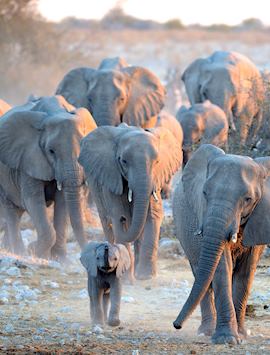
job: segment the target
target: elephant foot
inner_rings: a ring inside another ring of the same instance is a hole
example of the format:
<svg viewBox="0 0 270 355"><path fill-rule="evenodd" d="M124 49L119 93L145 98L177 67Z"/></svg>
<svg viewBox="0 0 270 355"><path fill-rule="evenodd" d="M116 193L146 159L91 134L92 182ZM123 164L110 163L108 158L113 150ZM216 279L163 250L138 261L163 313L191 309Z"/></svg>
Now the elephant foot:
<svg viewBox="0 0 270 355"><path fill-rule="evenodd" d="M227 329L223 328L224 329L216 330L216 331L212 337L212 343L215 344L229 344L236 345L241 343L241 340L238 334L230 329L226 328Z"/></svg>
<svg viewBox="0 0 270 355"><path fill-rule="evenodd" d="M120 324L120 320L118 318L114 318L110 319L109 317L108 324L108 325L113 327L121 325Z"/></svg>
<svg viewBox="0 0 270 355"><path fill-rule="evenodd" d="M138 265L137 269L136 270L136 274L135 272L136 279L141 280L148 280L156 277L157 275L157 273L156 268L155 268L151 266L146 266Z"/></svg>
<svg viewBox="0 0 270 355"><path fill-rule="evenodd" d="M67 257L67 253L66 248L63 247L53 246L51 250L51 257L52 259L57 261L61 263L62 264L68 264L69 260Z"/></svg>
<svg viewBox="0 0 270 355"><path fill-rule="evenodd" d="M215 330L215 322L203 322L198 329L197 334L199 335L212 336L214 334Z"/></svg>
<svg viewBox="0 0 270 355"><path fill-rule="evenodd" d="M244 326L238 326L238 333L241 339L243 339L243 340L247 338L248 336L249 334L250 336L250 331L248 332Z"/></svg>
<svg viewBox="0 0 270 355"><path fill-rule="evenodd" d="M28 249L29 254L36 257L45 259L49 259L50 257L50 249L40 246L38 242L33 242L29 244Z"/></svg>

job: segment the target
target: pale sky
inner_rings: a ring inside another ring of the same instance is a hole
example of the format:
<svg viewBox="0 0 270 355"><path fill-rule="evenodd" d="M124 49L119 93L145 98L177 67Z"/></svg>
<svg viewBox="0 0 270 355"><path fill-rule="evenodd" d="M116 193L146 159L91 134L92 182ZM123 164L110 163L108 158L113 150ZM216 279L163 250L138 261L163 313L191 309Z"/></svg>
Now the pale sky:
<svg viewBox="0 0 270 355"><path fill-rule="evenodd" d="M261 19L266 25L270 25L270 11L269 13L270 0L120 0L126 13L142 19L151 19L163 22L173 18L179 18L185 25L197 23L205 25L216 23L225 23L231 25L239 24L245 19L253 17ZM118 1L114 0L39 0L39 9L42 15L47 18L54 21L59 21L65 17L72 16L80 18L85 18L100 19Z"/></svg>

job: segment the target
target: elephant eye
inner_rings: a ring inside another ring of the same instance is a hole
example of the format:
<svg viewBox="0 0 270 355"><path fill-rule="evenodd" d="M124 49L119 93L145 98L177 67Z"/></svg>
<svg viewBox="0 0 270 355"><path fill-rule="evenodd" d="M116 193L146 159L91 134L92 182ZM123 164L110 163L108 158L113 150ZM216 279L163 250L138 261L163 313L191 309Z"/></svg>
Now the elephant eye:
<svg viewBox="0 0 270 355"><path fill-rule="evenodd" d="M252 198L248 196L244 198L244 200L247 204L248 203L252 201Z"/></svg>
<svg viewBox="0 0 270 355"><path fill-rule="evenodd" d="M56 152L52 149L49 149L50 154L54 155L55 153Z"/></svg>
<svg viewBox="0 0 270 355"><path fill-rule="evenodd" d="M123 164L121 165L126 165L127 163L128 162L124 159L120 157L118 157L119 163Z"/></svg>
<svg viewBox="0 0 270 355"><path fill-rule="evenodd" d="M99 260L101 258L97 257L96 259Z"/></svg>
<svg viewBox="0 0 270 355"><path fill-rule="evenodd" d="M114 260L117 261L117 258L115 256Z"/></svg>

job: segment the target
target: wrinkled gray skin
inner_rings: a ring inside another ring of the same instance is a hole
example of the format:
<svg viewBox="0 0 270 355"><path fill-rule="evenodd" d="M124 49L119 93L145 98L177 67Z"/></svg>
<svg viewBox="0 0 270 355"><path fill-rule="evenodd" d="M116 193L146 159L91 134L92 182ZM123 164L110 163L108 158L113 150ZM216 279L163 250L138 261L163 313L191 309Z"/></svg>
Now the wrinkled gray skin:
<svg viewBox="0 0 270 355"><path fill-rule="evenodd" d="M88 290L90 301L90 313L93 326L97 324L102 325L106 322L111 326L118 326L120 323L119 315L120 311L121 295L121 278L125 272L130 268L130 259L129 254L124 245L118 244L111 244L107 242L90 242L84 249L80 258L82 265L86 268L88 275ZM111 304L108 321L107 319L109 300Z"/></svg>
<svg viewBox="0 0 270 355"><path fill-rule="evenodd" d="M106 58L102 60L98 68L98 69L109 70L120 70L124 68L129 66L129 65L124 58L120 57L114 57L110 58Z"/></svg>
<svg viewBox="0 0 270 355"><path fill-rule="evenodd" d="M190 158L194 149L198 147L198 145L207 143L215 145L219 147L226 147L228 138L228 123L227 118L223 110L219 106L212 104L208 99L202 103L192 105L188 108L185 106L181 106L177 112L176 116L183 130L184 135L183 146L183 164L185 165Z"/></svg>
<svg viewBox="0 0 270 355"><path fill-rule="evenodd" d="M19 106L9 111L0 118L0 200L7 226L7 241L10 251L19 254L25 254L23 242L19 230L20 217L25 210L29 213L37 231L38 239L31 247L31 251L39 257L47 258L51 257L66 258L66 231L68 214L75 235L81 247L85 245L86 241L83 228L83 220L81 206L81 191L84 185L84 175L83 170L77 161L79 155L80 139L96 127L94 120L86 109L82 108L68 112L62 105L64 99L57 97L44 97L32 102L28 102L23 106ZM47 214L47 207L54 201L54 218L52 227Z"/></svg>
<svg viewBox="0 0 270 355"><path fill-rule="evenodd" d="M131 127L123 124L118 127L99 127L82 140L79 162L84 168L88 183L96 203L106 238L110 241L124 244L137 241L135 246L136 276L141 279L147 279L156 275L158 242L163 213L160 192L165 183L169 181L171 177L182 164L182 154L181 145L168 129L160 127L145 131L141 128Z"/></svg>
<svg viewBox="0 0 270 355"><path fill-rule="evenodd" d="M269 174L270 158L259 158L254 160L249 157L225 154L224 151L212 145L202 145L193 155L184 169L182 179L177 186L173 199L173 211L177 237L180 241L190 262L195 279L190 295L174 323L175 328L180 329L184 322L188 318L199 303L201 303L202 322L198 332L212 335L213 343L238 343L241 337L246 337L246 332L244 324L246 306L257 264L265 245L270 243L270 219L269 215L270 201L270 181Z"/></svg>
<svg viewBox="0 0 270 355"><path fill-rule="evenodd" d="M66 74L58 86L56 93L65 97L70 103L76 107L85 107L91 112L98 126L105 125L109 125L116 126L124 122L130 125L139 126L146 128L153 127L156 122L157 115L163 107L165 98L165 89L157 77L148 70L144 68L131 66L127 67L113 68L107 65L105 69L79 68L74 69ZM106 61L114 61L111 58Z"/></svg>
<svg viewBox="0 0 270 355"><path fill-rule="evenodd" d="M234 130L236 129L240 136L240 143L244 144L249 136L250 140L255 137L262 123L262 106L264 99L264 89L261 74L254 64L246 57L236 52L217 51L207 58L200 58L191 63L184 72L182 77L191 105L209 100L223 109L227 117L230 128Z"/></svg>

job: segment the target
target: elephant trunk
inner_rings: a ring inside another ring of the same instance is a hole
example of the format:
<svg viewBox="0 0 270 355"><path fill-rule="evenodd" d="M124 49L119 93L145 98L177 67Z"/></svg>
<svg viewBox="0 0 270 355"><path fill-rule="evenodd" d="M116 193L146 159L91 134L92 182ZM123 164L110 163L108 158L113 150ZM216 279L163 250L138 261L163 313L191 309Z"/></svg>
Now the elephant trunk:
<svg viewBox="0 0 270 355"><path fill-rule="evenodd" d="M215 206L215 208L208 209L208 217L206 217L206 223L203 228L203 238L199 261L194 283L192 289L188 298L177 318L173 324L176 329L181 329L184 322L191 314L195 309L206 293L211 283L222 254L226 244L226 240L225 239L228 233L228 228L229 226L228 221L232 215L232 210L228 208L226 212L223 208ZM222 211L222 215L217 215L218 211Z"/></svg>
<svg viewBox="0 0 270 355"><path fill-rule="evenodd" d="M65 172L65 175L57 180L58 189L61 189L63 184L63 189L65 200L69 215L72 228L75 236L81 248L83 248L86 243L86 239L84 234L83 221L83 215L82 206L81 202L84 197L83 192L84 175L82 169L77 162L73 162L73 164L66 164L64 167L62 164L61 170Z"/></svg>
<svg viewBox="0 0 270 355"><path fill-rule="evenodd" d="M83 191L81 186L75 186L77 187L65 188L64 190L64 194L66 203L70 218L71 225L75 236L81 248L85 247L86 241L83 225L83 213L82 209L81 200L84 196L81 196Z"/></svg>
<svg viewBox="0 0 270 355"><path fill-rule="evenodd" d="M152 191L151 188L151 184L148 177L146 175L142 182L140 179L140 187L135 188L132 190L132 201L133 207L131 223L127 231L123 229L118 233L116 237L118 242L123 243L133 242L139 238L143 230L146 220L148 212L149 204ZM127 197L130 199L131 195ZM128 195L131 193L128 191Z"/></svg>

